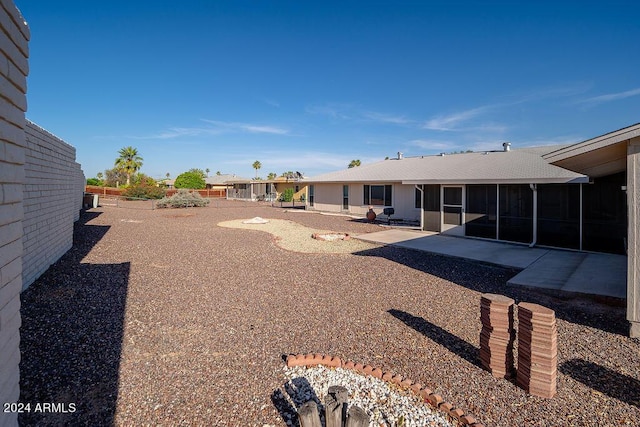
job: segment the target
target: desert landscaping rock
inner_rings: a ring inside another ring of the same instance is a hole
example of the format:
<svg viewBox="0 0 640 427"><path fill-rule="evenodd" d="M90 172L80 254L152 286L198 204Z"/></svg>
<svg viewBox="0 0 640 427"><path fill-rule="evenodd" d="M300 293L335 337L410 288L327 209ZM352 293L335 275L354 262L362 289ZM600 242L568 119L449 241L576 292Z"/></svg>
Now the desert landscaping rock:
<svg viewBox="0 0 640 427"><path fill-rule="evenodd" d="M327 354L379 368L424 385L486 426L573 425L640 425L640 342L627 337L626 309L579 296L556 296L505 285L515 271L399 248L363 244L338 253L323 253L313 248L301 250L276 233L259 231L271 226L302 230L291 234L317 246L350 245L359 240L323 242L309 238L313 232L347 233L351 236L381 230L378 226L346 217L291 213L264 204L215 201L209 207L185 209L179 217L174 210L150 210L103 207L85 212L75 231L75 246L22 294L21 361L21 402L76 403L74 413L21 413L20 425L142 425L283 426L296 424L281 407L289 378L283 370L283 354ZM557 332L557 393L551 400L531 395L506 379L495 378L481 367L479 356L480 317L479 302L482 293L502 294L517 301L539 304L555 311ZM269 223L230 228L216 225L258 217L269 219Z"/></svg>

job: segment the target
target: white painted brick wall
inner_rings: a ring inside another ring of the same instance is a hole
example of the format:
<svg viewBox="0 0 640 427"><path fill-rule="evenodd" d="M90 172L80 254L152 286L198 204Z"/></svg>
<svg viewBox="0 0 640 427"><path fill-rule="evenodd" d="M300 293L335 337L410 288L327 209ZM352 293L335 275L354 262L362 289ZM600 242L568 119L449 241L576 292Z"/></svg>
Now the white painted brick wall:
<svg viewBox="0 0 640 427"><path fill-rule="evenodd" d="M84 187L84 176L79 165L76 161L76 149L39 126L27 120L25 129L26 139L25 160L24 169L25 177L23 189L24 195L23 244L24 248L23 263L23 289L25 289L51 265L61 257L72 246L73 236L73 224L79 217Z"/></svg>
<svg viewBox="0 0 640 427"><path fill-rule="evenodd" d="M25 145L26 77L28 73L28 42L30 35L28 27L12 0L0 0L0 406L7 402L15 402L19 397L19 369L20 353L19 349L20 305L19 293L22 286L23 218L23 187L25 176ZM17 425L17 414L0 412L0 427Z"/></svg>

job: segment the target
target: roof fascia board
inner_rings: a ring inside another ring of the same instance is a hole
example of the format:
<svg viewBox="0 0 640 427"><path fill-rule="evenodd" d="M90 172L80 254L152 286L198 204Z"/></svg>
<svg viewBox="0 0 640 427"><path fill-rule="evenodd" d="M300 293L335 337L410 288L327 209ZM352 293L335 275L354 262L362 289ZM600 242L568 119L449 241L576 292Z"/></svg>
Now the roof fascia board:
<svg viewBox="0 0 640 427"><path fill-rule="evenodd" d="M627 140L640 136L640 123L632 126L584 141L555 151L544 155L542 157L551 163L557 162L572 157L612 145Z"/></svg>
<svg viewBox="0 0 640 427"><path fill-rule="evenodd" d="M402 181L402 184L410 185L431 184L452 185L475 184L552 184L583 183L589 183L589 177L584 175L573 178L546 178L524 179L492 180L413 180Z"/></svg>

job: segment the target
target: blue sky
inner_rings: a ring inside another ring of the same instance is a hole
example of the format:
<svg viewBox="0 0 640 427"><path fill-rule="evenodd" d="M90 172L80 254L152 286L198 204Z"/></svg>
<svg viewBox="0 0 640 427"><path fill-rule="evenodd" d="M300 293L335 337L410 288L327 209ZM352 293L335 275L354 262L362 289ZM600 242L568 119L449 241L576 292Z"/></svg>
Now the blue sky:
<svg viewBox="0 0 640 427"><path fill-rule="evenodd" d="M210 0L84 1L15 0L31 30L27 117L77 148L77 158L88 177L112 167L120 147L135 146L145 160L141 171L157 178L195 168L254 177L253 161L261 161L260 176L292 170L310 176L345 168L353 158L368 164L402 152L408 156L467 150L501 149L502 141L511 141L512 147L577 142L640 122L640 26L638 1L471 2L453 1L216 1Z"/></svg>

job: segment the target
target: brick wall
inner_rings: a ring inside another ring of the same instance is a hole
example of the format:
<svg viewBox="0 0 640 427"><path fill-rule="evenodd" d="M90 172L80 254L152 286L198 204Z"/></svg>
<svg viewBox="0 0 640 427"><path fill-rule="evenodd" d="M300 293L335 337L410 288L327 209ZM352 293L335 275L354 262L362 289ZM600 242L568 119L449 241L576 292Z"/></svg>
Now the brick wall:
<svg viewBox="0 0 640 427"><path fill-rule="evenodd" d="M27 120L25 129L26 139L24 172L25 176L23 201L24 211L23 227L24 231L23 240L24 251L22 264L23 274L22 288L25 289L53 263L72 247L73 222L78 219L82 203L84 176L79 165L75 160L76 153L75 148L33 123Z"/></svg>
<svg viewBox="0 0 640 427"><path fill-rule="evenodd" d="M30 35L29 30L20 13L11 0L0 0L0 406L7 402L15 402L19 397L19 329L21 322L19 313L22 282L23 189L25 154L25 139L24 135L26 102L26 77L28 73L28 42ZM17 414L0 412L0 427L17 425Z"/></svg>

